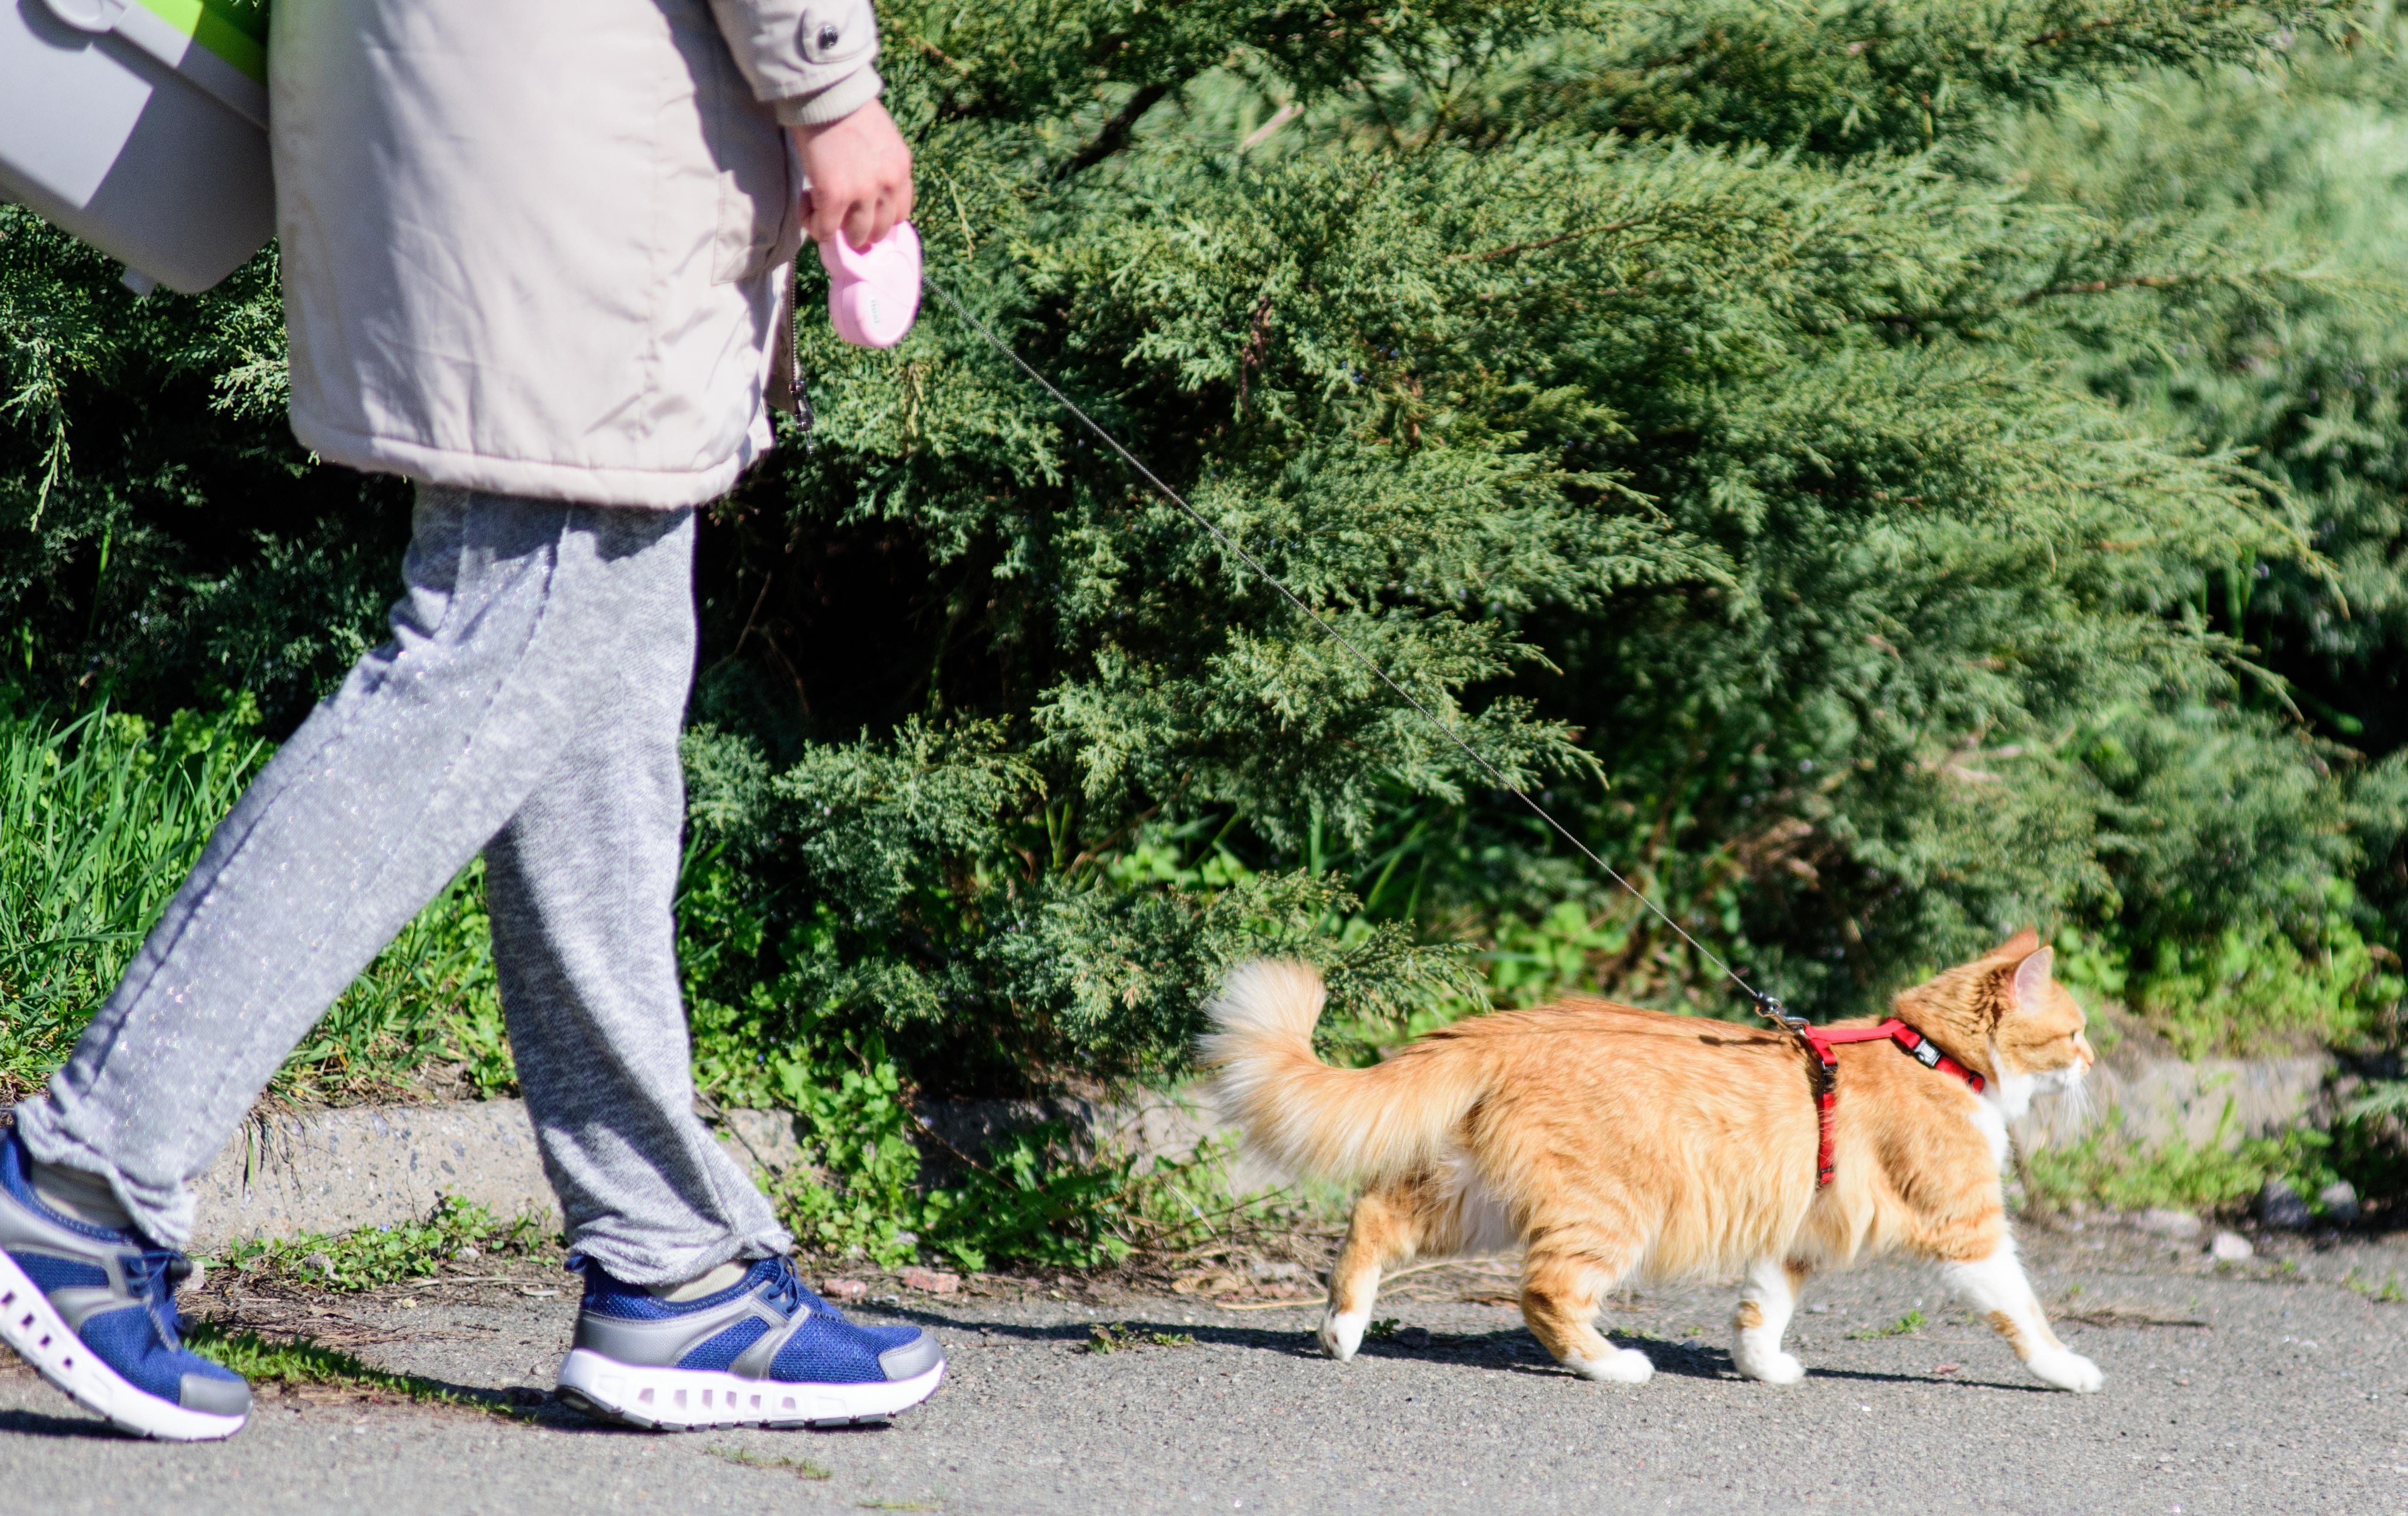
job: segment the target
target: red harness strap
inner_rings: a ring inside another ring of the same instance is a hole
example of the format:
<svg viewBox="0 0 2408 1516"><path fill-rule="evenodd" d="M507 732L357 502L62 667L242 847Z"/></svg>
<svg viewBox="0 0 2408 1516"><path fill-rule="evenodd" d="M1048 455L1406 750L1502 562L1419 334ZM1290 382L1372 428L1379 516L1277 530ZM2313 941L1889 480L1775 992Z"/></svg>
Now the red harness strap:
<svg viewBox="0 0 2408 1516"><path fill-rule="evenodd" d="M1977 1094L1986 1087L1984 1077L1942 1052L1926 1035L1893 1017L1871 1028L1834 1029L1799 1026L1799 1033L1812 1046L1819 1061L1817 1188L1829 1185L1834 1177L1834 1134L1838 1066L1833 1045L1891 1040L1926 1066L1962 1078Z"/></svg>

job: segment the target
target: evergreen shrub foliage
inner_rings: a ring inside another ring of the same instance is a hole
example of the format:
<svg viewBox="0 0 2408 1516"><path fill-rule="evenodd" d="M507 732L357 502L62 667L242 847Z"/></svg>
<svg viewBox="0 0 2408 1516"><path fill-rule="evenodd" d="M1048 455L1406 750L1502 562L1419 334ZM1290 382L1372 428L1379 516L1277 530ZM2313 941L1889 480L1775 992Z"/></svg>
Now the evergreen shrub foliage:
<svg viewBox="0 0 2408 1516"><path fill-rule="evenodd" d="M2037 920L2085 989L2121 995L2188 1047L2367 1032L2399 997L2402 820L2401 307L2388 268L2401 117L2387 15L2164 0L1653 7L1573 1L887 3L889 102L915 144L929 271L1448 723L1753 978L1820 1016L1871 1008L1888 989ZM820 1111L867 1188L796 1203L854 1243L916 1160L880 1099L1102 1085L1176 1072L1213 977L1238 955L1291 950L1328 966L1340 1051L1476 1005L1584 988L1725 1015L1742 1008L1712 969L1579 863L1417 716L1085 436L934 298L898 350L855 352L807 315L801 346L817 418L707 514L684 941L705 1087ZM407 489L314 464L284 434L272 253L214 295L133 301L98 257L0 208L0 625L22 702L166 714L211 688L246 690L277 733L368 642L407 524Z"/></svg>

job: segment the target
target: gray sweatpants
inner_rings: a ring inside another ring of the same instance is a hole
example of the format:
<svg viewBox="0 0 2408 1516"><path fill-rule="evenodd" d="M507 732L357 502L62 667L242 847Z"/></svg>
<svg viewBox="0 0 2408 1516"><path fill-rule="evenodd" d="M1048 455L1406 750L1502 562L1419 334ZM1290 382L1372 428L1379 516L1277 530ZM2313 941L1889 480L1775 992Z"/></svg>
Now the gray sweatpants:
<svg viewBox="0 0 2408 1516"><path fill-rule="evenodd" d="M765 1199L695 1117L671 917L683 818L678 741L694 660L693 512L621 511L423 486L389 642L362 659L243 794L42 1099L19 1108L18 1126L37 1159L102 1175L148 1235L179 1247L193 1229L192 1180L228 1139L287 1054L375 954L481 848L498 980L520 1080L573 1246L633 1284L682 1282L725 1262L790 1249Z"/></svg>

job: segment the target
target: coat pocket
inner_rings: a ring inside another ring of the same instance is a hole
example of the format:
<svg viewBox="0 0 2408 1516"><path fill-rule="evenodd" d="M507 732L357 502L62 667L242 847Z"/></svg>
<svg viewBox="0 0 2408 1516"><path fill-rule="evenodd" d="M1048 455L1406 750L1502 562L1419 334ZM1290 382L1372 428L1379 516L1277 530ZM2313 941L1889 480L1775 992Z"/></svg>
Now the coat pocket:
<svg viewBox="0 0 2408 1516"><path fill-rule="evenodd" d="M728 284L753 279L794 257L801 243L800 184L786 131L777 123L773 108L754 99L724 43L713 47L712 99L706 103L704 116L708 143L719 179L719 214L712 255L712 282Z"/></svg>

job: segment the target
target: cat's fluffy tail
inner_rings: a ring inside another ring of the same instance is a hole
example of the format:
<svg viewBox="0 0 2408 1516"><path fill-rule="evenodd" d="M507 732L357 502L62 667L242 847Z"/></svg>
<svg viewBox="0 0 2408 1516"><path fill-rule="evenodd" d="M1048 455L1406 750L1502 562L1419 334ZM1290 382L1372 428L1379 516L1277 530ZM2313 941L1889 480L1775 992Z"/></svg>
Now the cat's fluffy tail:
<svg viewBox="0 0 2408 1516"><path fill-rule="evenodd" d="M1253 960L1233 969L1207 1013L1219 1030L1198 1039L1199 1062L1214 1070L1219 1105L1243 1128L1249 1143L1297 1175L1363 1182L1410 1170L1437 1158L1482 1090L1481 1072L1469 1058L1445 1056L1443 1045L1423 1042L1370 1069L1336 1069L1318 1060L1311 1039L1326 995L1315 969L1295 961Z"/></svg>

